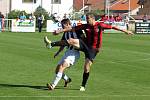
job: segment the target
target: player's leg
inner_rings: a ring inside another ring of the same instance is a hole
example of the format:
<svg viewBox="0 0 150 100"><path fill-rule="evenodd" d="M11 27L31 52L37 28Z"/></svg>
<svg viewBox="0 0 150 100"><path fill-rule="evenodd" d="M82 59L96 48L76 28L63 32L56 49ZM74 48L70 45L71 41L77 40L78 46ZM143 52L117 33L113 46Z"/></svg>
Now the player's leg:
<svg viewBox="0 0 150 100"><path fill-rule="evenodd" d="M62 77L62 78L65 82L71 79L63 72ZM55 71L56 75L59 71L60 67L60 65L58 65Z"/></svg>
<svg viewBox="0 0 150 100"><path fill-rule="evenodd" d="M84 68L83 77L82 84L80 88L80 91L85 91L85 88L87 81L89 77L90 67L92 65L92 61L88 59L85 60Z"/></svg>
<svg viewBox="0 0 150 100"><path fill-rule="evenodd" d="M69 50L66 52L66 55L69 55L66 57L65 61L67 65L64 65L64 66L67 66L70 67L75 64L75 63L79 58L80 57L80 54L78 50L74 50L74 49L73 50ZM68 83L70 83L72 81L71 78L68 78L66 77L67 79L65 80L65 84L64 87L67 87ZM65 76L64 76L65 79ZM63 78L63 77L62 78ZM66 81L67 80L67 81Z"/></svg>
<svg viewBox="0 0 150 100"><path fill-rule="evenodd" d="M51 48L55 46L68 46L69 45L67 41L68 40L62 40L54 42L50 41L47 37L47 36L44 37L44 41L45 43L47 48Z"/></svg>
<svg viewBox="0 0 150 100"><path fill-rule="evenodd" d="M54 78L52 82L51 83L47 83L47 86L49 90L53 90L58 83L62 76L62 74L57 71L61 68L62 65L60 64L58 64L56 68L55 73L56 73Z"/></svg>
<svg viewBox="0 0 150 100"><path fill-rule="evenodd" d="M44 37L44 41L45 43L47 48L51 48L55 46L69 46L69 45L73 46L78 49L84 52L88 52L89 50L87 49L89 49L87 45L85 44L83 40L79 39L77 39L71 38L67 40L62 40L54 42L51 42L47 37L47 36Z"/></svg>
<svg viewBox="0 0 150 100"><path fill-rule="evenodd" d="M67 40L68 44L73 46L81 51L86 52L90 51L89 50L89 48L88 47L82 39L77 39L71 38Z"/></svg>
<svg viewBox="0 0 150 100"><path fill-rule="evenodd" d="M72 79L69 77L64 73L63 72L62 79L65 81L64 86L65 87L69 86L68 85L68 83L72 82Z"/></svg>
<svg viewBox="0 0 150 100"><path fill-rule="evenodd" d="M75 50L69 50L65 52L65 54L60 61L56 69L56 73L57 73L52 83L51 84L47 84L47 85L49 89L49 90L53 90L60 80L61 78L65 79L65 86L66 88L67 84L71 82L71 80L68 76L67 78L67 75L64 75L63 77L64 70L69 67L70 67L71 64L72 66L79 57L80 56L79 51Z"/></svg>
<svg viewBox="0 0 150 100"><path fill-rule="evenodd" d="M75 39L71 38L67 40L68 44L73 46L78 49L79 47L80 49L79 39Z"/></svg>
<svg viewBox="0 0 150 100"><path fill-rule="evenodd" d="M98 52L97 50L93 49L88 49L88 52L85 52L85 57L86 57L84 66L84 70L83 75L82 84L80 88L80 91L85 91L85 87L87 83L87 81L89 77L90 68L92 64L94 59L96 56Z"/></svg>
<svg viewBox="0 0 150 100"><path fill-rule="evenodd" d="M47 87L50 89L48 90L52 90L56 87L58 83L61 79L63 77L63 73L64 71L67 67L65 61L64 63L57 66L56 71L56 75L50 85L48 82ZM68 78L65 74L65 78L67 82L67 78ZM58 70L58 71L57 72L57 70Z"/></svg>
<svg viewBox="0 0 150 100"><path fill-rule="evenodd" d="M66 56L67 55L65 60L64 61L68 64L63 66L66 66L70 67L75 64L75 62L79 59L80 55L79 51L77 50L76 50L72 49L74 50L69 50L66 52ZM61 77L64 78L65 80L65 84L64 87L67 87L68 83L70 83L72 81L71 78L68 78L64 76L65 77ZM65 78L66 78L67 79L65 79ZM67 80L67 81L66 82L66 80Z"/></svg>
<svg viewBox="0 0 150 100"><path fill-rule="evenodd" d="M59 69L59 72L63 72L62 79L65 81L64 86L65 87L67 87L68 83L70 83L72 81L71 78L67 76L64 72L65 69L69 67L70 67L70 63L65 60L62 66L63 67L60 71Z"/></svg>

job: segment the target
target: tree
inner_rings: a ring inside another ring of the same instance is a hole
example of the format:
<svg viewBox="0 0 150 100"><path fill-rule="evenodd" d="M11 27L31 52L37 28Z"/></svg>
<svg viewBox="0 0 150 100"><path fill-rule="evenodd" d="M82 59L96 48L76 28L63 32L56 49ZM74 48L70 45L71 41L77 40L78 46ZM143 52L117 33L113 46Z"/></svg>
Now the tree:
<svg viewBox="0 0 150 100"><path fill-rule="evenodd" d="M8 19L15 19L19 17L23 12L26 17L27 15L28 14L24 11L16 10L12 10L8 15Z"/></svg>
<svg viewBox="0 0 150 100"><path fill-rule="evenodd" d="M43 23L43 27L46 27L46 22L49 18L50 19L48 12L43 8L40 6L38 7L37 7L34 13L34 15L37 19L39 15L40 17L40 14L44 16L44 20L45 19Z"/></svg>

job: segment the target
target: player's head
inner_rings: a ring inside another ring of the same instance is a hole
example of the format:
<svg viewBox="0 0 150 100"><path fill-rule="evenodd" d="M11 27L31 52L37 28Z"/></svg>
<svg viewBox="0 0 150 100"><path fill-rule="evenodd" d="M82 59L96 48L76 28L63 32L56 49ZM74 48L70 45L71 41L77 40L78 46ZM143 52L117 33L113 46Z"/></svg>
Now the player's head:
<svg viewBox="0 0 150 100"><path fill-rule="evenodd" d="M71 28L71 26L72 28L71 23L69 19L63 19L61 22L62 28Z"/></svg>
<svg viewBox="0 0 150 100"><path fill-rule="evenodd" d="M95 21L95 15L92 13L87 13L86 15L86 19L88 24L93 25L93 24Z"/></svg>

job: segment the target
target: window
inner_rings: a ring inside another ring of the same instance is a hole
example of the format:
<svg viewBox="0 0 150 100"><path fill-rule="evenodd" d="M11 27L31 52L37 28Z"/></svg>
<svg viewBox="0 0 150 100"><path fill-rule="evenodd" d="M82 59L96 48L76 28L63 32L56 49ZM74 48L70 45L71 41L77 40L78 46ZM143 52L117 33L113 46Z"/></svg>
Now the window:
<svg viewBox="0 0 150 100"><path fill-rule="evenodd" d="M128 3L128 0L123 0L122 3L123 4Z"/></svg>
<svg viewBox="0 0 150 100"><path fill-rule="evenodd" d="M51 0L51 3L54 4L61 4L61 0Z"/></svg>
<svg viewBox="0 0 150 100"><path fill-rule="evenodd" d="M33 3L34 2L35 4L37 0L22 0L23 3Z"/></svg>
<svg viewBox="0 0 150 100"><path fill-rule="evenodd" d="M115 0L110 0L110 3L115 3L117 1Z"/></svg>

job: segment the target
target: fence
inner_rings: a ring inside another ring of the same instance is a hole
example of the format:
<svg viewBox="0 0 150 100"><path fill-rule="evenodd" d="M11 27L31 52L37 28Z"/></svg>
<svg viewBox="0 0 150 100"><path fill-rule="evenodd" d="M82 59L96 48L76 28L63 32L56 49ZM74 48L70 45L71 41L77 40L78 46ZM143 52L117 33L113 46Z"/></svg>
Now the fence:
<svg viewBox="0 0 150 100"><path fill-rule="evenodd" d="M12 19L2 19L2 32L5 31L11 31L11 29Z"/></svg>
<svg viewBox="0 0 150 100"><path fill-rule="evenodd" d="M0 31L4 32L5 31L12 31L12 27L13 21L15 19L2 19L1 22L1 26ZM135 23L138 22L143 22L140 20L130 20L129 25L129 30L133 31L134 33L135 31ZM51 27L49 25L46 27ZM150 21L149 20L149 22L150 22Z"/></svg>
<svg viewBox="0 0 150 100"><path fill-rule="evenodd" d="M6 31L17 32L35 32L35 23L36 25L35 21L28 20L20 21L22 20L12 19L2 19L1 23L2 21L1 26L3 27L0 28L2 32Z"/></svg>

